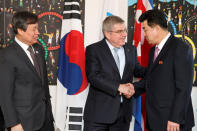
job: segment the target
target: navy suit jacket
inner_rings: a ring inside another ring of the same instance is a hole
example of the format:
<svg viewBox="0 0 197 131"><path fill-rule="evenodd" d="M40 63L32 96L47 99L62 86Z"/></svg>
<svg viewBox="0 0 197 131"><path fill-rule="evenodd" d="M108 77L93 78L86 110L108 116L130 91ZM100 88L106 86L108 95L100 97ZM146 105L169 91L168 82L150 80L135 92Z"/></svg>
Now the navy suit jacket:
<svg viewBox="0 0 197 131"><path fill-rule="evenodd" d="M148 127L155 131L166 131L167 125L167 121L172 121L181 124L181 128L191 128L194 124L194 118L192 105L191 100L191 91L192 89L194 65L193 60L193 55L191 47L173 36L170 36L163 47L154 63L153 61L155 46L151 49L149 57L149 63L146 76L143 80L139 82L134 84L135 86L135 92L136 90L135 96L139 96L141 93L146 92L146 107Z"/></svg>
<svg viewBox="0 0 197 131"><path fill-rule="evenodd" d="M22 48L15 42L6 48L1 50L0 57L0 71L1 73L0 78L0 82L1 86L0 91L1 108L3 113L4 118L6 127L11 127L20 123L21 123L25 131L37 130L41 128L43 124L45 119L46 111L50 112L50 119L53 120L53 116L52 115L50 97L48 84L46 68L46 64L44 58L44 52L41 46L37 44L33 45L40 69L41 77L39 76L30 60Z"/></svg>
<svg viewBox="0 0 197 131"><path fill-rule="evenodd" d="M125 58L125 66L122 78L120 76L119 72L112 54L104 38L103 40L88 46L86 49L86 72L88 81L90 84L89 92L85 107L84 116L84 120L97 123L113 123L117 119L118 113L120 107L121 97L118 91L119 84L132 83L134 77L144 77L145 69L140 66L138 62L137 57L136 48L131 44L124 44ZM130 121L132 117L132 99L127 99L123 96L123 101L124 117L126 121Z"/></svg>

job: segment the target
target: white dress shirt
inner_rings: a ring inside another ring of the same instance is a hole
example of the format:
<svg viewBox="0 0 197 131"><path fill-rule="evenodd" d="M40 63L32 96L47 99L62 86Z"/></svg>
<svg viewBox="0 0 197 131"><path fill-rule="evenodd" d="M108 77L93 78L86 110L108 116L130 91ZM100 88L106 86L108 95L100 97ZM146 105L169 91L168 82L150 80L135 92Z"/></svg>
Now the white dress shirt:
<svg viewBox="0 0 197 131"><path fill-rule="evenodd" d="M159 45L154 46L159 48L158 54L158 56L160 52L168 39L170 37L171 33L168 33L166 37L158 44Z"/></svg>
<svg viewBox="0 0 197 131"><path fill-rule="evenodd" d="M119 72L121 77L122 78L125 65L125 55L124 48L122 47L120 47L117 53L118 53L118 55L120 62L120 68ZM113 46L106 40L106 42L108 46L109 47L111 52L114 58L114 48L117 48Z"/></svg>
<svg viewBox="0 0 197 131"><path fill-rule="evenodd" d="M32 63L34 66L34 63L29 51L27 50L29 46L29 45L26 44L17 39L17 37L15 37L15 40L21 47L25 52ZM32 46L32 48L33 48L33 47ZM34 49L33 50L34 52Z"/></svg>

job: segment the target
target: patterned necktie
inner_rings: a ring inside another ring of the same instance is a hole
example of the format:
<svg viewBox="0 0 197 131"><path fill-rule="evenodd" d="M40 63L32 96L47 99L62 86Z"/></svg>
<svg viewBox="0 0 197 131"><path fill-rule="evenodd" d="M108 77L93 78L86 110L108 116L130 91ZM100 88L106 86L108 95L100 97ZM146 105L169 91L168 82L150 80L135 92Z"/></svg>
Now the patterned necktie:
<svg viewBox="0 0 197 131"><path fill-rule="evenodd" d="M159 52L159 48L157 47L155 47L154 57L153 62L155 61L157 57Z"/></svg>
<svg viewBox="0 0 197 131"><path fill-rule="evenodd" d="M32 46L29 46L27 50L30 52L30 55L33 61L34 65L35 68L39 76L40 76L40 70L37 59L36 58L35 54L32 48Z"/></svg>
<svg viewBox="0 0 197 131"><path fill-rule="evenodd" d="M119 48L115 48L113 49L114 51L114 58L119 71L120 71L120 62L119 58L118 53Z"/></svg>

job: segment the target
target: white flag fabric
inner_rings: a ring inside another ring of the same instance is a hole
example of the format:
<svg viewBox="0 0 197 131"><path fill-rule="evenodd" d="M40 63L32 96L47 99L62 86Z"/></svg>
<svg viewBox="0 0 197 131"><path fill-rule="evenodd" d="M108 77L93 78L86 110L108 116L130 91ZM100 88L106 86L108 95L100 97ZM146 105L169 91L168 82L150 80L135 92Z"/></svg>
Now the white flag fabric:
<svg viewBox="0 0 197 131"><path fill-rule="evenodd" d="M128 9L128 0L86 0L85 7L85 34L84 34L86 46L93 43L103 39L102 28L102 23L105 18L110 15L115 15L120 17L124 20L126 25L127 25Z"/></svg>
<svg viewBox="0 0 197 131"><path fill-rule="evenodd" d="M81 20L79 0L65 0L64 4L63 19L62 21L61 36L59 55L58 71L57 86L56 96L55 117L55 122L56 128L61 131L78 130L83 130L83 112L87 96L88 90L87 86L88 84L86 77L85 68L85 59L84 42L83 38Z"/></svg>

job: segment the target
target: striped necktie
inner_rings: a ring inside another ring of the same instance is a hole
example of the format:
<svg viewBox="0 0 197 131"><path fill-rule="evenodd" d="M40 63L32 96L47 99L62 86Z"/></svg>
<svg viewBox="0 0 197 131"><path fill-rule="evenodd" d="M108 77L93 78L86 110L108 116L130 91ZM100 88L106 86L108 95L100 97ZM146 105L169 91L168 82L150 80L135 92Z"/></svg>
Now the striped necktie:
<svg viewBox="0 0 197 131"><path fill-rule="evenodd" d="M32 48L32 46L29 46L27 50L30 52L30 55L33 61L34 65L35 68L39 76L41 77L40 72L40 70L37 59L34 52Z"/></svg>
<svg viewBox="0 0 197 131"><path fill-rule="evenodd" d="M119 71L120 71L120 62L119 58L118 53L119 48L115 48L113 49L114 51L114 58Z"/></svg>

